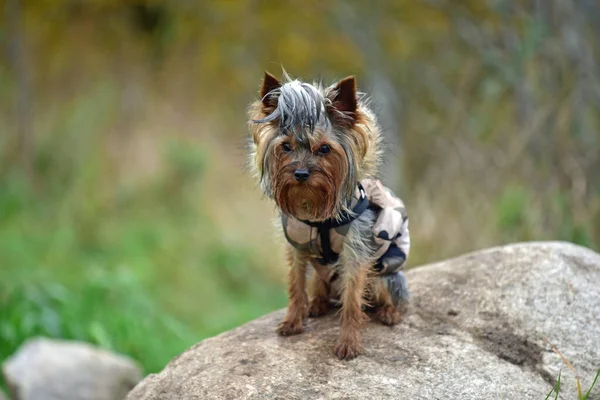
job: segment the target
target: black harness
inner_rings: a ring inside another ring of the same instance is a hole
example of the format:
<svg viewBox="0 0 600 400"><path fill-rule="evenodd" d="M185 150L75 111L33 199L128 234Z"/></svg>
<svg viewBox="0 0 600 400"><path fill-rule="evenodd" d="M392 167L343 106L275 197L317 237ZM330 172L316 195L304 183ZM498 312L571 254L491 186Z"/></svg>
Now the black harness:
<svg viewBox="0 0 600 400"><path fill-rule="evenodd" d="M323 265L328 265L336 262L339 258L339 254L334 252L331 247L330 234L330 230L351 223L370 207L370 202L362 185L358 182L358 188L361 196L357 204L353 207L351 211L341 211L339 218L316 222L302 220L302 222L312 227L317 228L321 240L322 256L319 260L319 263Z"/></svg>

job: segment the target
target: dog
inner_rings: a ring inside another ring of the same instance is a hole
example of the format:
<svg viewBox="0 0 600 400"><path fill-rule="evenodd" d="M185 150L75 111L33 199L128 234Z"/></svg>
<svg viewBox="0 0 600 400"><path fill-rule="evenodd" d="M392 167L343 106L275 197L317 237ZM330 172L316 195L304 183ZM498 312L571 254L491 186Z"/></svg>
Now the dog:
<svg viewBox="0 0 600 400"><path fill-rule="evenodd" d="M256 100L248 108L250 139L250 163L263 193L275 202L280 213L282 231L287 240L286 253L289 265L288 286L289 303L286 316L276 330L282 337L303 332L307 317L317 317L327 314L336 303L341 306L340 336L334 352L340 360L352 359L363 352L360 329L370 312L383 324L392 325L399 323L407 310L409 295L405 277L402 270L411 248L405 204L377 179L377 170L382 157L380 128L364 94L357 92L355 77L350 76L326 87L319 83L309 83L291 78L284 72L283 83L266 71Z"/></svg>

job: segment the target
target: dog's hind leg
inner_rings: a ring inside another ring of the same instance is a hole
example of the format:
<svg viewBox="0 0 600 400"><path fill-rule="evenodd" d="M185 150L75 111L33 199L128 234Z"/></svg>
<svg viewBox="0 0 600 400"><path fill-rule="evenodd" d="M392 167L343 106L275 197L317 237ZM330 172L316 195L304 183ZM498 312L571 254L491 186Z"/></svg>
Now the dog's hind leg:
<svg viewBox="0 0 600 400"><path fill-rule="evenodd" d="M405 276L402 271L374 277L371 282L371 291L372 301L375 308L375 315L378 320L384 324L392 326L401 322L408 309L409 301L409 294Z"/></svg>
<svg viewBox="0 0 600 400"><path fill-rule="evenodd" d="M315 271L309 279L308 290L310 299L308 316L312 318L323 316L327 314L327 312L333 307L330 303L330 284L325 280Z"/></svg>

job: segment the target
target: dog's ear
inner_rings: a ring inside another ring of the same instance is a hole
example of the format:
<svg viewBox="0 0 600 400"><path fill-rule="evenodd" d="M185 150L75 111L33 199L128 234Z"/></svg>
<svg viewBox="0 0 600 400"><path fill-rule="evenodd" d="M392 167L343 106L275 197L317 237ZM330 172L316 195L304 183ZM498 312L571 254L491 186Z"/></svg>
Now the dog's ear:
<svg viewBox="0 0 600 400"><path fill-rule="evenodd" d="M341 80L330 88L328 96L331 101L332 115L337 122L343 124L354 124L357 115L356 113L358 105L355 76L350 76Z"/></svg>
<svg viewBox="0 0 600 400"><path fill-rule="evenodd" d="M277 98L269 94L272 91L281 87L281 83L271 74L265 70L264 78L261 86L260 93L261 100L264 108L275 108L277 105Z"/></svg>

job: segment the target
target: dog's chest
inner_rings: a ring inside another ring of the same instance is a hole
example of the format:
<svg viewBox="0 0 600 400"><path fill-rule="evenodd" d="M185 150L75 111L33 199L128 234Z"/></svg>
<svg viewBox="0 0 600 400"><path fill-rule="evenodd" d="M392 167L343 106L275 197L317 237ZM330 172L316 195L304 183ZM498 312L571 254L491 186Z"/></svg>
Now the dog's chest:
<svg viewBox="0 0 600 400"><path fill-rule="evenodd" d="M339 258L344 248L351 248L350 254L344 259L360 263L371 262L375 271L382 274L395 272L403 267L408 256L410 247L410 239L408 227L408 218L403 202L377 180L365 179L358 186L357 195L351 205L354 216L321 222L307 222L282 214L281 221L284 234L288 242L299 251L310 255L313 265L325 266L331 272L339 262Z"/></svg>
<svg viewBox="0 0 600 400"><path fill-rule="evenodd" d="M328 228L325 233L321 228L308 225L301 221L284 215L281 219L283 231L288 242L297 249L309 253L311 257L318 260L322 260L324 255L324 238L327 234L328 246L334 254L340 254L343 248L344 242L352 224L348 224L333 228ZM333 264L336 260L326 260L325 264Z"/></svg>

